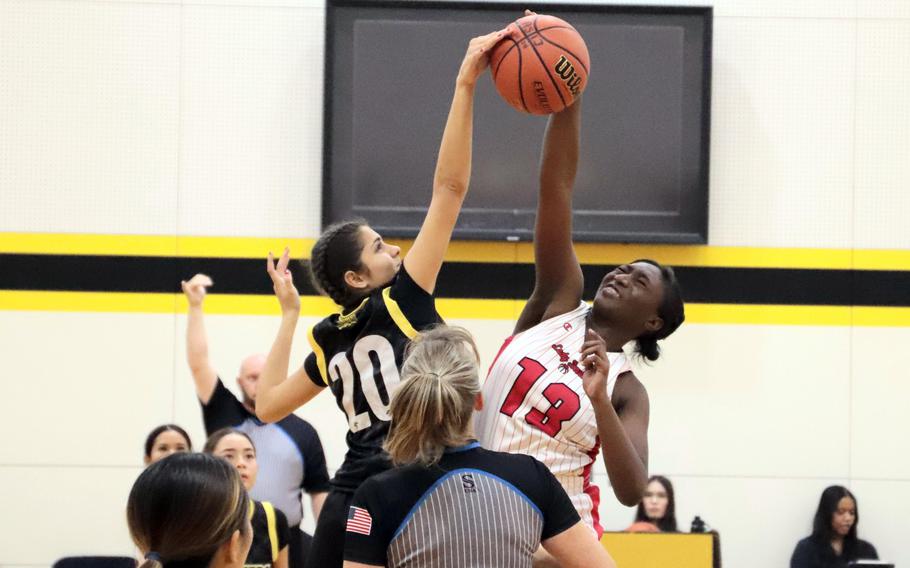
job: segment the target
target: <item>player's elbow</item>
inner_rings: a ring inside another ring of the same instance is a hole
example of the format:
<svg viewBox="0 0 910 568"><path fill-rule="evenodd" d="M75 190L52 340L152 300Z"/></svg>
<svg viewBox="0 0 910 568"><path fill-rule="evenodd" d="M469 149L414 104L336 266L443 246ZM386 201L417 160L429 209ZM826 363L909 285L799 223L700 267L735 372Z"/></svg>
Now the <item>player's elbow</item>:
<svg viewBox="0 0 910 568"><path fill-rule="evenodd" d="M646 487L646 483L641 483L636 481L635 483L629 483L626 487L614 486L614 492L617 500L625 506L628 507L636 506L642 500Z"/></svg>
<svg viewBox="0 0 910 568"><path fill-rule="evenodd" d="M265 397L257 396L255 411L257 418L261 421L267 423L276 422L282 418L279 414L278 409Z"/></svg>
<svg viewBox="0 0 910 568"><path fill-rule="evenodd" d="M467 179L448 178L444 178L436 181L434 185L434 193L450 195L461 198L465 197L468 191L468 183Z"/></svg>

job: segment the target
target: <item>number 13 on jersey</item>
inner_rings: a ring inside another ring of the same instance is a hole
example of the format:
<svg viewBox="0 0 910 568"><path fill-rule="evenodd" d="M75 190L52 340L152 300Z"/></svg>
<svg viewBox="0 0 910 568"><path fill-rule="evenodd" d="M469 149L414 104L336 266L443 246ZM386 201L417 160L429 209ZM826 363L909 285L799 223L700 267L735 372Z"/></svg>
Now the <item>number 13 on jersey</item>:
<svg viewBox="0 0 910 568"><path fill-rule="evenodd" d="M525 415L526 422L552 437L556 436L561 430L564 422L571 419L580 409L580 399L577 393L563 383L551 383L543 389L542 396L550 403L545 412L535 407L531 407ZM546 373L547 369L537 361L526 356L518 363L522 370L514 382L499 411L511 418L525 402L529 392L536 382Z"/></svg>

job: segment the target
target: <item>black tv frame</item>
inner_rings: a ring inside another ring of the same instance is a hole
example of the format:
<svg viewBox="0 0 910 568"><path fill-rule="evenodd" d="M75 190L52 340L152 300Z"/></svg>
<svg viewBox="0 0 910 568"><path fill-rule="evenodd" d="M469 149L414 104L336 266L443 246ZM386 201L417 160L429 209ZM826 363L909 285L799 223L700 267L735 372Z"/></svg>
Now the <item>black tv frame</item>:
<svg viewBox="0 0 910 568"><path fill-rule="evenodd" d="M321 218L324 227L339 219L333 218L332 169L332 151L333 99L330 95L333 82L335 25L334 8L390 8L435 10L512 11L518 14L527 7L539 13L570 11L594 13L619 13L637 15L669 15L702 16L704 28L704 42L702 48L702 89L699 178L700 189L696 211L700 213L694 232L620 234L609 237L579 233L576 226L572 238L580 242L623 243L698 244L707 244L708 238L712 66L713 34L713 6L670 6L598 4L536 3L424 0L326 0L324 65L323 146L322 196ZM453 238L465 240L493 240L528 241L533 238L533 231L520 231L515 235L493 237L456 228ZM419 226L410 230L384 232L388 237L411 238L416 236Z"/></svg>

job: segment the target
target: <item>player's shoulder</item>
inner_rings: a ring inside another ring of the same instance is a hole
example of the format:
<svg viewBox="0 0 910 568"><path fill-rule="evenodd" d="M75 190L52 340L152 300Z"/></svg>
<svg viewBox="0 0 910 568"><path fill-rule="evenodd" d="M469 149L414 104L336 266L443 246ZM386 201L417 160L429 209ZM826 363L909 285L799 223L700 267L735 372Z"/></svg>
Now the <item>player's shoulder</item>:
<svg viewBox="0 0 910 568"><path fill-rule="evenodd" d="M529 338L548 333L562 333L583 330L585 325L585 321L591 308L584 302L580 302L576 308L567 312L552 315L548 315L542 320L533 326L519 333L515 334L514 338Z"/></svg>
<svg viewBox="0 0 910 568"><path fill-rule="evenodd" d="M648 403L648 393L644 384L635 374L633 370L630 369L619 374L612 395L614 403L625 404L632 402Z"/></svg>
<svg viewBox="0 0 910 568"><path fill-rule="evenodd" d="M312 437L317 435L315 428L310 423L293 413L292 413L276 423L276 425L286 432L295 442L302 443L308 441Z"/></svg>
<svg viewBox="0 0 910 568"><path fill-rule="evenodd" d="M415 465L406 465L389 469L370 476L361 484L357 491L357 495L380 501L406 501L409 495L415 502L423 492L433 484L438 477L433 475L429 469Z"/></svg>

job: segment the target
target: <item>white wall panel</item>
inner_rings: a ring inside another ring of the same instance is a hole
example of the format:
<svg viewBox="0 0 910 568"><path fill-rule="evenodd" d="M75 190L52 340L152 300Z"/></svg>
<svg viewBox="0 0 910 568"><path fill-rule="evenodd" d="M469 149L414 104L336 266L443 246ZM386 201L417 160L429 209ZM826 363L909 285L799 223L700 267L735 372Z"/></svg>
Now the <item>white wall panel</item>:
<svg viewBox="0 0 910 568"><path fill-rule="evenodd" d="M907 524L904 519L910 506L910 480L906 479L899 481L882 481L860 480L851 483L850 488L856 497L860 517L857 536L872 543L876 548L880 558L901 567L910 565L910 550L907 546Z"/></svg>
<svg viewBox="0 0 910 568"><path fill-rule="evenodd" d="M9 513L0 517L0 529L4 535L0 549L0 565L6 566L15 564L49 566L59 557L77 555L102 555L135 556L136 550L130 538L125 520L126 505L130 489L141 469L137 467L32 467L0 466L0 487L5 488L0 497L0 505ZM104 445L103 437L85 437L83 444Z"/></svg>
<svg viewBox="0 0 910 568"><path fill-rule="evenodd" d="M649 390L651 405L650 441L655 455L667 470L694 475L713 475L787 477L848 476L849 453L844 441L849 435L849 422L843 418L849 414L850 329L776 326L720 326L687 324L677 332L665 355L652 366L642 366L636 373Z"/></svg>
<svg viewBox="0 0 910 568"><path fill-rule="evenodd" d="M858 478L910 480L910 445L907 438L907 422L907 410L910 399L910 383L907 370L910 366L910 358L904 346L910 345L910 328L854 328L853 335L851 430L851 476Z"/></svg>
<svg viewBox="0 0 910 568"><path fill-rule="evenodd" d="M899 18L906 19L910 18L910 3L905 0L856 0L857 8L857 17L864 18L898 19Z"/></svg>
<svg viewBox="0 0 910 568"><path fill-rule="evenodd" d="M4 380L5 395L0 398L0 429L7 432L22 431L28 435L9 437L0 447L0 465L132 465L141 463L142 445L150 426L169 421L172 413L173 343L173 315L94 314L39 312L1 312L0 345L6 376L16 380Z"/></svg>
<svg viewBox="0 0 910 568"><path fill-rule="evenodd" d="M176 228L178 166L179 42L179 5L122 4L33 0L0 2L0 136L0 231L167 234Z"/></svg>
<svg viewBox="0 0 910 568"><path fill-rule="evenodd" d="M851 232L853 167L853 94L855 23L849 20L783 19L716 19L714 40L709 241L714 246L851 247Z"/></svg>
<svg viewBox="0 0 910 568"><path fill-rule="evenodd" d="M324 10L320 8L282 8L214 7L190 5L183 8L183 31L181 192L179 208L180 234L291 237L317 237L320 219Z"/></svg>
<svg viewBox="0 0 910 568"><path fill-rule="evenodd" d="M910 19L892 21L874 20L858 22L857 39L856 167L855 230L857 248L910 248L910 225L906 222L910 213L910 95L910 67L907 63L907 55L910 51Z"/></svg>

